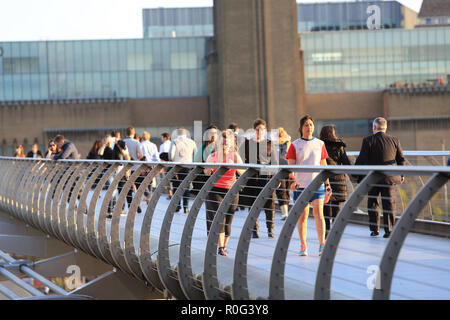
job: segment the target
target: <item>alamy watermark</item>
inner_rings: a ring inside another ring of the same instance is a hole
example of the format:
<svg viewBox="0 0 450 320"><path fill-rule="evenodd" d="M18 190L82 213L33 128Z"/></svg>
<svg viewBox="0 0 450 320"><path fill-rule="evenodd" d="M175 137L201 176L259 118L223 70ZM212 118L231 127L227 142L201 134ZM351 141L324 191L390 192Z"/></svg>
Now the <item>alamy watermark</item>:
<svg viewBox="0 0 450 320"><path fill-rule="evenodd" d="M371 265L367 268L366 273L371 274L368 278L366 282L366 285L369 290L377 289L381 289L381 283L380 270L378 265Z"/></svg>
<svg viewBox="0 0 450 320"><path fill-rule="evenodd" d="M371 5L367 7L366 14L370 15L367 19L367 28L370 30L380 29L381 27L381 10L379 6L377 5Z"/></svg>

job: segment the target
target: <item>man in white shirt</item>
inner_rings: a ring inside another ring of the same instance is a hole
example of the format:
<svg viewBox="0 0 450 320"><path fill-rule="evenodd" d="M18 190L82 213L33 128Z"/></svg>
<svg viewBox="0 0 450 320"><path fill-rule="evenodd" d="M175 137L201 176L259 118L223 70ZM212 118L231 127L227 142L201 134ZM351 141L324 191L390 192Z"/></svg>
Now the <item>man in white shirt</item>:
<svg viewBox="0 0 450 320"><path fill-rule="evenodd" d="M171 143L172 143L170 139L170 134L166 132L165 132L161 134L161 140L162 144L161 144L159 149L160 157L161 161L169 161L169 154Z"/></svg>
<svg viewBox="0 0 450 320"><path fill-rule="evenodd" d="M141 147L140 142L134 139L135 131L134 127L128 127L126 130L126 134L127 138L126 138L122 141L125 141L131 157L131 160L139 161L143 160L143 155ZM137 168L135 168L131 170L133 171Z"/></svg>
<svg viewBox="0 0 450 320"><path fill-rule="evenodd" d="M126 145L131 158L131 160L140 161L144 160L144 158L140 142L134 139L135 132L135 128L130 126L126 130L126 134L127 138L122 140L126 143ZM144 179L144 177L143 176L139 176L136 180L135 185L137 190ZM135 170L140 166L138 165L131 167L131 176ZM128 196L127 199L129 207L131 204L131 200ZM142 212L141 211L140 205L137 210L138 213Z"/></svg>
<svg viewBox="0 0 450 320"><path fill-rule="evenodd" d="M197 147L195 143L192 139L187 138L186 133L185 127L180 127L177 131L177 137L172 143L169 150L169 160L176 162L193 162L194 157L197 151ZM180 172L175 176L175 180L172 180L172 184L174 189L174 194L177 189L189 172L189 168L181 168ZM188 205L190 193L187 187L183 195L183 203L184 213L188 214ZM177 213L181 208L179 203L177 207Z"/></svg>
<svg viewBox="0 0 450 320"><path fill-rule="evenodd" d="M145 159L145 161L158 162L160 161L158 150L157 146L149 140L151 136L149 132L144 131L142 135L141 149L142 149L143 156ZM144 194L147 202L150 200L151 192L152 191L152 187L156 186L156 180L157 179L153 178L152 184L150 184Z"/></svg>
<svg viewBox="0 0 450 320"><path fill-rule="evenodd" d="M161 142L162 142L159 148L160 155L159 153L160 162L161 161L169 161L169 155L170 147L172 142L170 138L170 134L166 132L165 132L161 134ZM167 184L167 189L168 195L167 199L170 200L173 194L171 183ZM165 166L161 173L163 178L167 171L167 166L166 168Z"/></svg>
<svg viewBox="0 0 450 320"><path fill-rule="evenodd" d="M160 161L159 154L156 144L152 143L150 140L150 135L148 132L144 131L142 137L143 137L143 141L141 143L141 147L144 158L145 156L145 161L159 162Z"/></svg>

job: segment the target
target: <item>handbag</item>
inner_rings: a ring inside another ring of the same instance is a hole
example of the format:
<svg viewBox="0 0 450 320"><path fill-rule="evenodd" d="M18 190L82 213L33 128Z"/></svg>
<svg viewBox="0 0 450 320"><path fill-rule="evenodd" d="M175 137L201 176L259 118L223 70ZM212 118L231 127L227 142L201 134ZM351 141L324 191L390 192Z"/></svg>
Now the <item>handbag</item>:
<svg viewBox="0 0 450 320"><path fill-rule="evenodd" d="M324 204L328 203L332 195L332 190L329 186L325 191L325 193Z"/></svg>

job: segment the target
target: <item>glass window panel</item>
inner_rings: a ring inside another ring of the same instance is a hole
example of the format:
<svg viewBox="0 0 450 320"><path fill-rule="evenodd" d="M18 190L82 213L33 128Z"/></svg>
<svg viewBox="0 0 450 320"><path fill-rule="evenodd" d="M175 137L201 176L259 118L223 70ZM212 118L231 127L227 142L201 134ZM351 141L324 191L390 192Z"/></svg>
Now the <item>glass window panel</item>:
<svg viewBox="0 0 450 320"><path fill-rule="evenodd" d="M45 42L39 42L37 46L38 53L39 59L39 72L47 72L48 69L47 64L47 47Z"/></svg>
<svg viewBox="0 0 450 320"><path fill-rule="evenodd" d="M55 45L55 50L56 68L55 72L64 72L66 71L65 54L65 42L61 42L57 41Z"/></svg>
<svg viewBox="0 0 450 320"><path fill-rule="evenodd" d="M80 41L82 50L81 52L83 61L82 68L83 71L89 73L87 72L92 72L94 69L93 63L92 46L92 41ZM91 87L92 86L88 87L91 88Z"/></svg>
<svg viewBox="0 0 450 320"><path fill-rule="evenodd" d="M162 82L163 78L162 71L158 70L159 71L153 71L152 74L152 78L154 94L155 97L162 97L163 95L163 86Z"/></svg>
<svg viewBox="0 0 450 320"><path fill-rule="evenodd" d="M12 75L5 75L4 78L4 84L3 82L4 90L4 94L5 100L10 100L8 101L14 100L13 89L13 84Z"/></svg>
<svg viewBox="0 0 450 320"><path fill-rule="evenodd" d="M39 75L40 89L40 99L45 100L49 99L49 86L48 88L49 79L48 74L41 74Z"/></svg>
<svg viewBox="0 0 450 320"><path fill-rule="evenodd" d="M84 74L82 73L76 73L74 74L75 80L75 88L74 97L77 98L84 98L86 97L85 93L84 82Z"/></svg>
<svg viewBox="0 0 450 320"><path fill-rule="evenodd" d="M177 70L178 69L197 69L198 67L198 61L196 52L178 52L174 53L171 53L170 58L171 69Z"/></svg>
<svg viewBox="0 0 450 320"><path fill-rule="evenodd" d="M127 72L123 71L122 71L120 72L119 73L119 89L118 94L119 92L119 97L129 97L128 89L128 85Z"/></svg>
<svg viewBox="0 0 450 320"><path fill-rule="evenodd" d="M127 70L133 71L138 70L150 70L152 69L153 59L152 54L148 53L129 53L127 57Z"/></svg>
<svg viewBox="0 0 450 320"><path fill-rule="evenodd" d="M117 42L118 48L118 55L119 69L120 71L124 71L127 70L127 55L128 55L126 47L126 42L122 40L121 40Z"/></svg>
<svg viewBox="0 0 450 320"><path fill-rule="evenodd" d="M108 41L106 40L101 40L103 41L99 41L100 51L100 67L99 65L100 71L110 71L110 58Z"/></svg>
<svg viewBox="0 0 450 320"><path fill-rule="evenodd" d="M89 41L91 42L92 50L92 57L91 55L92 63L92 69L89 70L93 72L100 71L101 67L101 62L102 58L101 54L100 43L101 40L96 40L94 41Z"/></svg>
<svg viewBox="0 0 450 320"><path fill-rule="evenodd" d="M13 75L12 78L13 96L13 100L21 100L22 98L22 89L21 76L19 75Z"/></svg>
<svg viewBox="0 0 450 320"><path fill-rule="evenodd" d="M26 100L31 100L32 98L32 92L31 75L29 74L22 74L20 77L20 82L21 96L22 94L21 99Z"/></svg>
<svg viewBox="0 0 450 320"><path fill-rule="evenodd" d="M65 68L67 72L74 72L75 70L75 57L74 42L70 41L66 43L65 52L66 55L65 60L66 65Z"/></svg>
<svg viewBox="0 0 450 320"><path fill-rule="evenodd" d="M3 78L5 77L1 76L0 77L0 100L7 100L5 99L4 90L4 82Z"/></svg>
<svg viewBox="0 0 450 320"><path fill-rule="evenodd" d="M84 71L83 53L82 52L83 50L81 41L75 41L74 43L73 41L74 53L74 72L80 72Z"/></svg>
<svg viewBox="0 0 450 320"><path fill-rule="evenodd" d="M143 98L147 97L146 92L146 87L145 82L146 82L144 73L146 72L142 71L136 71L136 97L139 98Z"/></svg>
<svg viewBox="0 0 450 320"><path fill-rule="evenodd" d="M75 76L76 75L72 72L66 74L67 82L67 99L72 99L77 98L77 89Z"/></svg>
<svg viewBox="0 0 450 320"><path fill-rule="evenodd" d="M93 93L93 97L102 97L102 88L101 73L97 72L94 72L92 75L93 84L92 89Z"/></svg>
<svg viewBox="0 0 450 320"><path fill-rule="evenodd" d="M120 61L118 45L119 47L119 41L117 40L112 40L108 42L109 50L109 54L110 62L107 70L114 71L119 71L120 69Z"/></svg>
<svg viewBox="0 0 450 320"><path fill-rule="evenodd" d="M110 73L111 85L111 92L113 97L119 97L119 73L117 72L112 72Z"/></svg>
<svg viewBox="0 0 450 320"><path fill-rule="evenodd" d="M163 97L168 97L172 96L172 87L173 85L171 72L170 70L166 70L162 72L162 75Z"/></svg>
<svg viewBox="0 0 450 320"><path fill-rule="evenodd" d="M89 72L85 72L84 75L83 89L85 98L92 98L94 97L93 92L93 73Z"/></svg>
<svg viewBox="0 0 450 320"><path fill-rule="evenodd" d="M127 71L128 83L128 97L136 98L137 94L136 88L137 84L136 73L135 71L129 71L128 73Z"/></svg>
<svg viewBox="0 0 450 320"><path fill-rule="evenodd" d="M108 72L102 72L101 75L101 97L111 97L113 96L112 92L111 79L111 74Z"/></svg>

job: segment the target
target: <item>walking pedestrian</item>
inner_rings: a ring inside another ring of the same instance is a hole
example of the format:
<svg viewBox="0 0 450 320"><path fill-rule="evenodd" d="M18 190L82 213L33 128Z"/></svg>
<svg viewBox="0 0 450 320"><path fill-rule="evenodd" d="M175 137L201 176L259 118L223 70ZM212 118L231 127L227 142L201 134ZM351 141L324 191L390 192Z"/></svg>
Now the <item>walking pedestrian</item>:
<svg viewBox="0 0 450 320"><path fill-rule="evenodd" d="M274 149L274 145L267 137L266 124L265 120L259 118L254 121L253 127L255 131L255 133L252 138L245 140L243 144L244 148L244 162L265 165L271 165L272 155L276 154L276 150ZM268 172L258 172L255 176L249 179L242 192L241 199L243 204L248 207L251 207L259 194L271 178L272 174ZM275 191L264 204L264 208L266 219L266 225L269 239L275 237L274 231ZM259 238L259 219L257 219L252 234L252 238Z"/></svg>
<svg viewBox="0 0 450 320"><path fill-rule="evenodd" d="M217 181L207 196L206 205L206 215L207 233L209 233L213 220L218 209L226 194L236 181L236 175L241 174L246 170L234 169L230 169ZM233 132L229 130L222 131L214 152L206 160L207 163L242 163L242 160L238 153ZM227 256L228 254L226 248L231 232L231 225L238 203L239 195L236 195L229 207L223 222L218 241L218 254L222 256ZM204 170L205 175L210 175L217 170L208 168Z"/></svg>
<svg viewBox="0 0 450 320"><path fill-rule="evenodd" d="M129 153L131 160L138 161L144 161L145 159L142 152L141 143L135 139L136 135L134 127L131 126L126 129L126 136L128 137L123 140L126 144L127 149ZM144 176L140 175L135 181L133 189L137 189L145 178ZM132 175L136 169L140 166L135 164L131 169L131 173ZM128 205L131 205L132 198L127 197ZM142 211L139 205L137 211L139 213Z"/></svg>
<svg viewBox="0 0 450 320"><path fill-rule="evenodd" d="M194 162L206 162L207 158L214 152L216 148L216 144L218 137L218 128L214 125L208 126L203 135L203 142L201 146L196 153L194 158ZM193 188L190 193L195 195L199 193L204 184L208 179L209 177L205 175L197 175L192 183Z"/></svg>
<svg viewBox="0 0 450 320"><path fill-rule="evenodd" d="M171 143L170 134L166 132L165 132L161 134L161 144L159 149L160 155L159 153L160 159L161 161L165 161L168 162L169 160L169 154ZM168 195L167 199L170 200L173 194L172 187L171 188L171 183L169 180L169 182L166 189L167 189ZM167 167L164 167L162 171L161 170L161 175L163 176L165 175L167 171Z"/></svg>
<svg viewBox="0 0 450 320"><path fill-rule="evenodd" d="M387 120L381 117L377 117L373 122L372 130L373 134L364 138L359 155L355 162L355 165L405 165L405 160L399 138L386 134L387 126ZM393 212L394 204L394 186L403 183L404 176L392 175L394 176L387 176L378 182L377 186L372 187L368 193L368 202L369 228L371 232L371 236L379 236L380 218L378 196L381 195L381 200L383 211L383 216L384 238L389 238L395 223L395 213Z"/></svg>
<svg viewBox="0 0 450 320"><path fill-rule="evenodd" d="M330 186L332 190L332 194L328 203L324 204L324 214L326 229L326 238L331 228L331 224L337 216L340 209L340 203L347 201L347 188L345 174L339 174L329 177ZM345 149L346 145L337 135L334 125L327 125L322 128L320 135L320 140L324 141L328 156L326 160L328 165L351 165Z"/></svg>
<svg viewBox="0 0 450 320"><path fill-rule="evenodd" d="M289 188L287 180L282 180L279 186L276 191L276 195L281 212L281 220L286 220L288 216L290 197ZM284 129L283 127L278 127L278 145L279 165L287 165L288 161L286 158L287 151L288 151L291 144L291 138Z"/></svg>
<svg viewBox="0 0 450 320"><path fill-rule="evenodd" d="M300 126L299 130L301 138L293 141L286 156L289 165L326 165L328 156L323 140L313 137L314 127L314 121L308 114L300 119ZM313 212L319 244L319 256L321 255L325 242L325 225L323 213L323 207L326 190L322 184L310 200L312 202ZM302 192L318 174L317 172L295 172L290 187L294 192L293 196L295 202ZM299 255L304 256L308 255L306 239L307 237L307 221L309 214L309 204L307 204L298 221L297 225L301 243ZM325 184L327 188L327 192L331 192L328 179Z"/></svg>
<svg viewBox="0 0 450 320"><path fill-rule="evenodd" d="M179 127L177 131L177 138L171 142L171 146L169 152L169 160L175 162L193 162L194 156L197 151L197 147L194 141L187 137L187 133L185 127ZM190 171L188 168L182 167L178 173L172 181L173 188L174 193L176 192L181 183ZM190 212L188 208L190 193L189 188L186 188L183 195L183 207L185 215ZM177 206L176 212L182 209L179 202Z"/></svg>

